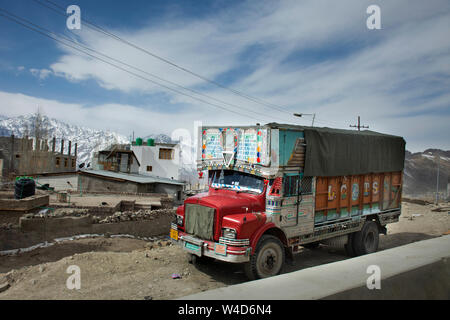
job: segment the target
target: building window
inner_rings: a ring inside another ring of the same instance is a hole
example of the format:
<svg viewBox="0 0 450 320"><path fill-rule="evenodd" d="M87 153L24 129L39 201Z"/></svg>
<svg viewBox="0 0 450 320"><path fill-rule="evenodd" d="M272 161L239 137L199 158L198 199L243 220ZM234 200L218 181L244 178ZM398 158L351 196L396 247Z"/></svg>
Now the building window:
<svg viewBox="0 0 450 320"><path fill-rule="evenodd" d="M148 172L152 171L152 166L147 166L147 171L150 171Z"/></svg>
<svg viewBox="0 0 450 320"><path fill-rule="evenodd" d="M56 164L55 162L57 168L58 167L60 166L60 157L56 157Z"/></svg>
<svg viewBox="0 0 450 320"><path fill-rule="evenodd" d="M71 159L71 162L72 168L75 168L76 162L75 164L75 159Z"/></svg>
<svg viewBox="0 0 450 320"><path fill-rule="evenodd" d="M159 151L159 159L165 159L169 160L173 159L173 149L169 149L161 148Z"/></svg>
<svg viewBox="0 0 450 320"><path fill-rule="evenodd" d="M68 159L66 158L64 158L64 167L68 167Z"/></svg>

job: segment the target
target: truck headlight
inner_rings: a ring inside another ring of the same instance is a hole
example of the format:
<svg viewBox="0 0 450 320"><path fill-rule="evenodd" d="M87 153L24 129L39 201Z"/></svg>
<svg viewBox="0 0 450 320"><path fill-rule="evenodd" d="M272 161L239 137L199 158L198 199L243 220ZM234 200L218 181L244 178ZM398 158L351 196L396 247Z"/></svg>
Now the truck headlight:
<svg viewBox="0 0 450 320"><path fill-rule="evenodd" d="M179 215L176 216L177 225L182 226L183 226L183 216Z"/></svg>
<svg viewBox="0 0 450 320"><path fill-rule="evenodd" d="M236 239L236 230L231 228L223 228L222 230L222 234L224 238L227 238Z"/></svg>

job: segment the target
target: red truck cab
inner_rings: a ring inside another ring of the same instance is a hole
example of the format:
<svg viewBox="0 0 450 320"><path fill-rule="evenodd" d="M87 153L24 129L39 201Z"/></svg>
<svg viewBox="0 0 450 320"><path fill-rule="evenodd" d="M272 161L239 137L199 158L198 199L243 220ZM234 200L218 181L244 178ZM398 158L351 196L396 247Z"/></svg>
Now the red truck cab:
<svg viewBox="0 0 450 320"><path fill-rule="evenodd" d="M229 170L216 171L212 170L209 172L210 182L208 191L188 198L182 206L178 207L176 214L176 222L172 226L171 235L173 239L182 242L184 248L190 253L200 257L205 256L231 262L247 262L252 251L251 244L257 232L266 223L265 206L267 185L268 181L258 177ZM212 224L201 217L196 216L191 211L201 210L202 215L212 215ZM205 226L209 229L205 232L200 228Z"/></svg>

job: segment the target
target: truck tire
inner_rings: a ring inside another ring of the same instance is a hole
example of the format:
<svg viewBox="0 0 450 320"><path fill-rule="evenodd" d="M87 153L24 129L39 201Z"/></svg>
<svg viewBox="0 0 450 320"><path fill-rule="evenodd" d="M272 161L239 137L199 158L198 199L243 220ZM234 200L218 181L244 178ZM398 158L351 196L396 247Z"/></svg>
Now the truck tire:
<svg viewBox="0 0 450 320"><path fill-rule="evenodd" d="M353 240L353 248L355 255L360 256L360 255L369 254L377 251L379 242L379 230L376 222L372 221L366 221L363 226L361 231L354 233Z"/></svg>
<svg viewBox="0 0 450 320"><path fill-rule="evenodd" d="M349 235L348 233L348 239L347 243L344 247L346 254L350 257L354 257L356 256L355 252L353 248L353 244L354 240L353 241L354 235L354 233L350 233Z"/></svg>
<svg viewBox="0 0 450 320"><path fill-rule="evenodd" d="M280 274L285 261L285 252L283 244L277 237L270 235L263 235L258 242L255 252L250 258L250 261L244 264L244 270L247 277L252 280L269 277Z"/></svg>

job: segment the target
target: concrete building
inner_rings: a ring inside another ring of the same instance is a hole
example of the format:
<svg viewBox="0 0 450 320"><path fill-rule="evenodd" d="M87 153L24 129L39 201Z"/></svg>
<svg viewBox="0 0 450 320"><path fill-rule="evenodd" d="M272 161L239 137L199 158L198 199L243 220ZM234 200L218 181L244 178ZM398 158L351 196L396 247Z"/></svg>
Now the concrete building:
<svg viewBox="0 0 450 320"><path fill-rule="evenodd" d="M61 139L61 146L60 151L55 151L56 143L56 138L52 138L50 149L48 140L41 140L31 139L27 137L23 138L18 138L13 135L9 137L0 137L0 173L2 179L10 179L18 175L33 175L45 173L68 172L76 172L77 145L75 142L73 153L72 152L72 143L70 140L68 143L67 153L64 153L64 147L65 141Z"/></svg>
<svg viewBox="0 0 450 320"><path fill-rule="evenodd" d="M129 173L139 173L140 162L133 151L129 147L128 145L112 145L111 147L105 150L100 151L94 154L93 162L92 167L95 170L103 170L116 172Z"/></svg>
<svg viewBox="0 0 450 320"><path fill-rule="evenodd" d="M162 178L139 174L126 173L103 170L86 169L79 171L78 189L81 191L115 193L119 192L128 193L162 193L170 195L177 201L182 201L182 192L184 188L184 182L172 179Z"/></svg>
<svg viewBox="0 0 450 320"><path fill-rule="evenodd" d="M140 162L139 173L156 177L178 180L179 176L180 148L178 144L154 143L144 142L140 145L137 145L135 141L131 146L131 150L133 150L139 162Z"/></svg>

